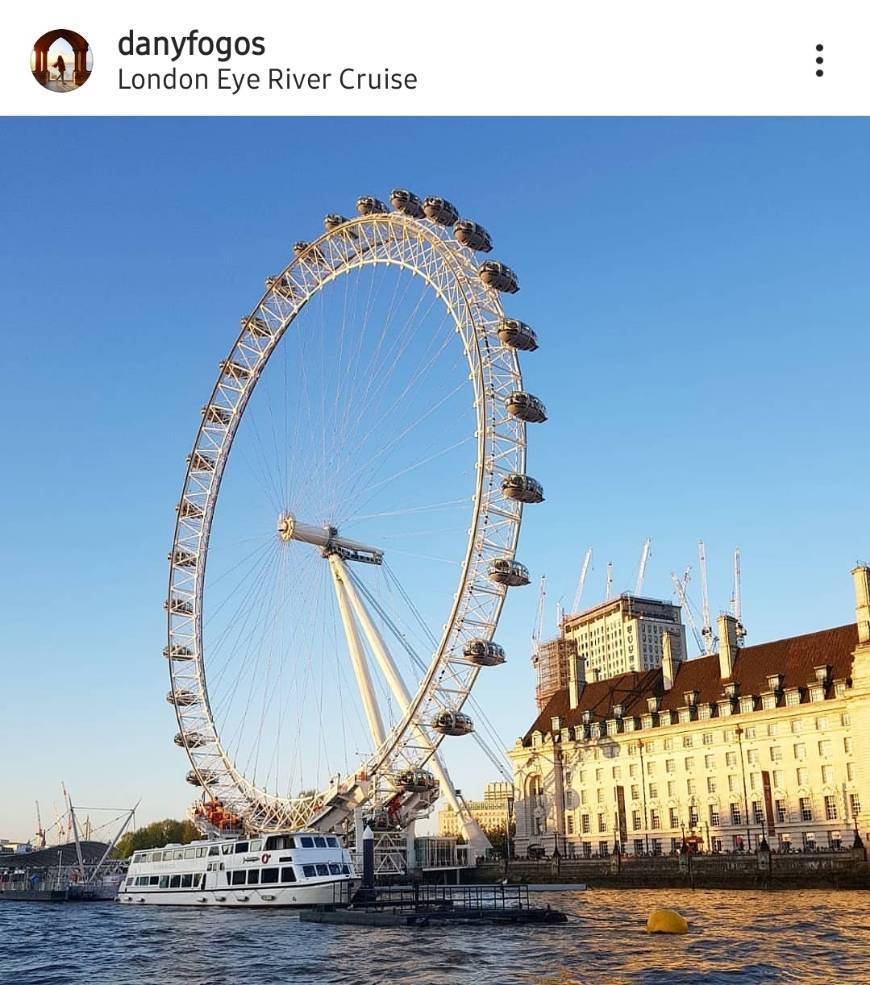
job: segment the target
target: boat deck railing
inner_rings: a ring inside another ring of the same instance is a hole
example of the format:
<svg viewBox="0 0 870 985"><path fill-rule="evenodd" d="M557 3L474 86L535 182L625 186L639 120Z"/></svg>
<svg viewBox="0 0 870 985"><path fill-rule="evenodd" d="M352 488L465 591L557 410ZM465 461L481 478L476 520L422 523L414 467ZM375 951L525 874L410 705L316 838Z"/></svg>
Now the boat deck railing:
<svg viewBox="0 0 870 985"><path fill-rule="evenodd" d="M480 911L530 909L529 886L522 884L484 884L452 885L417 883L412 885L384 886L358 889L351 899L347 884L335 884L336 894L335 905L363 907L369 910L399 910L416 912L454 910Z"/></svg>

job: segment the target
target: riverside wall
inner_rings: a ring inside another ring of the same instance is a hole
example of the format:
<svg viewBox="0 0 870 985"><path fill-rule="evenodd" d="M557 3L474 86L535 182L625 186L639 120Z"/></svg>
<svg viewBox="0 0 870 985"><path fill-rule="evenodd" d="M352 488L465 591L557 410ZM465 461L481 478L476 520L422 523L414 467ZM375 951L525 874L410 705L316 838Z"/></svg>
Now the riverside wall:
<svg viewBox="0 0 870 985"><path fill-rule="evenodd" d="M863 850L777 854L764 851L748 855L712 854L688 856L640 856L579 859L511 860L508 874L510 882L547 883L586 883L589 887L632 888L683 887L688 888L771 888L794 889L799 888L870 889L870 866ZM484 863L475 869L475 881L496 882L505 879L505 864Z"/></svg>

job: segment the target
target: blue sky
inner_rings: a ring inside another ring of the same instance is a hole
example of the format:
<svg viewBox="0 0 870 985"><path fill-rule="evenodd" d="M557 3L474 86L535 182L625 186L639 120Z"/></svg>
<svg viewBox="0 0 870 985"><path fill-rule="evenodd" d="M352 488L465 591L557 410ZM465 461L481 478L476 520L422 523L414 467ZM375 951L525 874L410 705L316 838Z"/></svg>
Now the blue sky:
<svg viewBox="0 0 870 985"><path fill-rule="evenodd" d="M870 124L865 120L5 120L0 133L4 247L0 273L6 358L1 499L3 533L0 733L3 755L0 837L25 837L33 831L33 799L49 814L63 778L80 803L124 806L142 797L140 821L181 813L191 798L168 704L162 605L175 504L198 413L242 313L258 300L264 276L286 264L293 242L319 233L325 212L352 214L356 196L402 186L450 198L492 232L496 255L518 270L522 289L509 308L537 329L542 348L523 362L528 388L545 398L551 421L531 434L529 471L544 483L547 503L527 512L519 558L548 579L547 623L560 596L570 603L586 546L596 549L585 601L603 596L606 562L614 561L616 590L632 587L643 539L654 540L644 591L670 598L670 572L694 564L697 538L707 541L713 609L728 606L732 549L742 547L744 615L751 643L840 624L854 618L849 568L869 555L867 413ZM499 634L511 662L483 677L476 695L508 743L525 730L533 714L533 680L527 652L538 597L530 588L511 593ZM456 779L468 794L494 776L454 761Z"/></svg>

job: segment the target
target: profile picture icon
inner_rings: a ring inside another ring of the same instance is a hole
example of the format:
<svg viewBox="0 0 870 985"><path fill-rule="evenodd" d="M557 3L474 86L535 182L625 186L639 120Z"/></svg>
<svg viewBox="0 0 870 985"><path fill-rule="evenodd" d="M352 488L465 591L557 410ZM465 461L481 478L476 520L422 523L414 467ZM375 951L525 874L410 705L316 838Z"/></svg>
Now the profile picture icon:
<svg viewBox="0 0 870 985"><path fill-rule="evenodd" d="M71 29L61 28L46 32L35 42L31 56L31 69L35 79L45 88L54 92L70 92L79 88L89 79L92 69L92 56L89 44L83 36Z"/></svg>

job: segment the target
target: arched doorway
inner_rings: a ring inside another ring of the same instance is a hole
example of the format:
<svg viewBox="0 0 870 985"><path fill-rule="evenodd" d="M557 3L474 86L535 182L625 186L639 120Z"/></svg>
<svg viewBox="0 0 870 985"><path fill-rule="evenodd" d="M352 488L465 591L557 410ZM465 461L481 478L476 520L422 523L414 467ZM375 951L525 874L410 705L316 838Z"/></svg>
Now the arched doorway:
<svg viewBox="0 0 870 985"><path fill-rule="evenodd" d="M31 57L31 68L34 76L41 85L53 91L70 91L79 87L89 78L92 68L92 57L87 40L77 32L63 28L48 32L40 37L34 45Z"/></svg>

